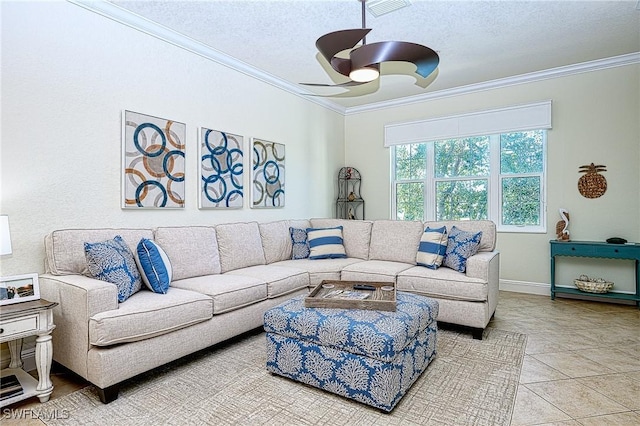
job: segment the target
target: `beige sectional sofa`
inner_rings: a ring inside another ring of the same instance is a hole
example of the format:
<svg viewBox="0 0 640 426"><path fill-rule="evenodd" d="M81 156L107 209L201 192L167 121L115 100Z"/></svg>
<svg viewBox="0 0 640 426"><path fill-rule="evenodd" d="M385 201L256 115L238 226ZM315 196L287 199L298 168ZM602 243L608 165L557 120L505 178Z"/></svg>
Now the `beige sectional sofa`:
<svg viewBox="0 0 640 426"><path fill-rule="evenodd" d="M495 249L496 226L490 221L464 221L452 222L352 221L333 219L312 219L220 224L211 226L181 226L150 229L58 229L45 237L46 273L39 278L42 298L60 303L54 310L55 329L53 335L54 359L97 386L103 403L117 398L118 383L144 372L262 325L264 311L296 295L305 294L323 280L393 281L399 291L409 291L437 299L440 304L439 321L470 327L476 338L481 338L482 332L494 313L498 301L499 254ZM173 279L167 294L160 294L143 289L120 304L117 298L118 291L115 285L89 277L84 251L84 243L110 239L119 234L133 251L141 238L153 239L166 253L173 269ZM466 274L443 267L434 270L416 265L416 251L426 225L432 227L447 226L482 233L479 252L468 259ZM289 228L322 228L342 226L346 259L292 259L292 245Z"/></svg>

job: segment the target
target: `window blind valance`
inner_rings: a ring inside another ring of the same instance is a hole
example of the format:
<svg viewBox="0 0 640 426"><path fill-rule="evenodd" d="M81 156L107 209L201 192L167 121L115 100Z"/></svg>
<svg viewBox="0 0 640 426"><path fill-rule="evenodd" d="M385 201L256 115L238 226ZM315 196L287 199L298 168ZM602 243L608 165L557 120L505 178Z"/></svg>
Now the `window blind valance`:
<svg viewBox="0 0 640 426"><path fill-rule="evenodd" d="M384 128L384 146L389 147L395 145L477 136L540 129L551 129L551 100L541 102L457 115L403 123L386 124Z"/></svg>

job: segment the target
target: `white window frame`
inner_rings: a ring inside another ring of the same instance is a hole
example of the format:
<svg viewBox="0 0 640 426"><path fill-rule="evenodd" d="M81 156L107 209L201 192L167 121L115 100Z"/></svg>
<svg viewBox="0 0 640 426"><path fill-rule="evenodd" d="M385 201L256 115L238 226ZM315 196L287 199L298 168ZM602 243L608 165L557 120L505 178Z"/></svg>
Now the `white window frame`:
<svg viewBox="0 0 640 426"><path fill-rule="evenodd" d="M384 147L451 139L459 139L473 136L498 135L497 149L491 149L492 161L491 174L489 179L488 210L489 219L495 222L499 232L513 232L546 233L547 189L547 132L545 132L543 148L544 161L541 175L540 226L517 226L501 224L502 215L501 210L502 191L499 156L499 135L509 133L532 130L552 130L552 100L548 100L527 104L511 106L488 110L401 123L391 123L384 126ZM433 220L435 216L435 185L431 186L427 181L418 179L425 182L424 211L426 220ZM392 219L397 219L396 181L395 154L390 155L391 167L390 192ZM431 142L431 151L427 148L427 163L433 160L433 142ZM427 177L434 176L432 163L426 165ZM503 175L511 178L519 175ZM429 210L427 206L434 206ZM411 182L415 180L401 182ZM494 162L497 166L493 167Z"/></svg>
<svg viewBox="0 0 640 426"><path fill-rule="evenodd" d="M396 179L396 165L395 146L390 157L391 163L391 202L392 218L397 221L397 208L396 185L401 184L418 182L424 184L424 203L423 207L424 215L423 221L436 221L436 188L437 182L449 180L464 180L483 179L488 181L488 204L487 208L488 220L495 222L498 232L536 233L546 233L546 212L547 208L546 179L546 147L547 143L546 136L546 130L543 134L543 164L542 171L538 173L508 174L502 174L500 168L500 134L489 135L490 173L485 177L435 178L435 167L434 142L421 142L426 144L426 175L424 179L414 179L400 180ZM506 225L502 223L502 180L506 178L531 177L537 177L541 178L539 225Z"/></svg>

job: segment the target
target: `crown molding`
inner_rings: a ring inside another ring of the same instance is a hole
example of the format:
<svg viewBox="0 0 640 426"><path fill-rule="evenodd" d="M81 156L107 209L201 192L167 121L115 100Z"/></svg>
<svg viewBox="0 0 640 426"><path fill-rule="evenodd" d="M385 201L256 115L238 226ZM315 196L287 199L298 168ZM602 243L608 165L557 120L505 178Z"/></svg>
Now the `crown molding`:
<svg viewBox="0 0 640 426"><path fill-rule="evenodd" d="M432 92L354 107L345 107L303 89L299 85L293 84L261 70L175 31L127 10L105 0L66 0L71 3L178 47L268 84L308 101L343 115L349 115L386 109L439 99L490 90L588 72L640 63L640 52L623 55L535 72Z"/></svg>
<svg viewBox="0 0 640 426"><path fill-rule="evenodd" d="M348 108L345 110L345 115L361 113L414 104L426 101L474 93L478 92L551 79L610 68L630 65L640 63L640 52L633 53L560 67L499 79L432 92L424 94Z"/></svg>
<svg viewBox="0 0 640 426"><path fill-rule="evenodd" d="M68 2L81 7L95 13L173 45L266 83L299 97L333 111L345 115L346 108L328 100L315 96L312 92L306 91L299 86L286 81L271 74L258 69L250 65L191 38L127 10L106 0L67 0Z"/></svg>

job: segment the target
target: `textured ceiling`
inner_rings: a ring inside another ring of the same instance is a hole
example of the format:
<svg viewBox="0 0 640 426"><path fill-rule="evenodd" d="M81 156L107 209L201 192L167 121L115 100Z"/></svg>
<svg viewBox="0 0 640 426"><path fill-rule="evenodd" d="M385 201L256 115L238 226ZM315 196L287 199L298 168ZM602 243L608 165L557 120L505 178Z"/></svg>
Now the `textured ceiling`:
<svg viewBox="0 0 640 426"><path fill-rule="evenodd" d="M404 63L393 63L383 66L381 80L358 87L352 93L338 88L311 88L300 85L300 92L311 92L321 95L343 94L327 99L344 107L351 107L443 90L631 53L640 52L640 12L635 1L429 1L413 0L411 5L377 18L367 13L367 27L373 28L367 39L368 43L389 40L408 41L426 45L440 53L440 64L432 82L425 88L415 85L416 80L409 75L383 75L388 72L412 71L412 65ZM118 6L189 37L279 79L295 84L303 82L329 83L346 81L338 73L327 74L325 61L318 59L315 40L327 32L361 27L360 2L356 0L262 1L173 1L110 1ZM370 92L361 96L352 95Z"/></svg>

